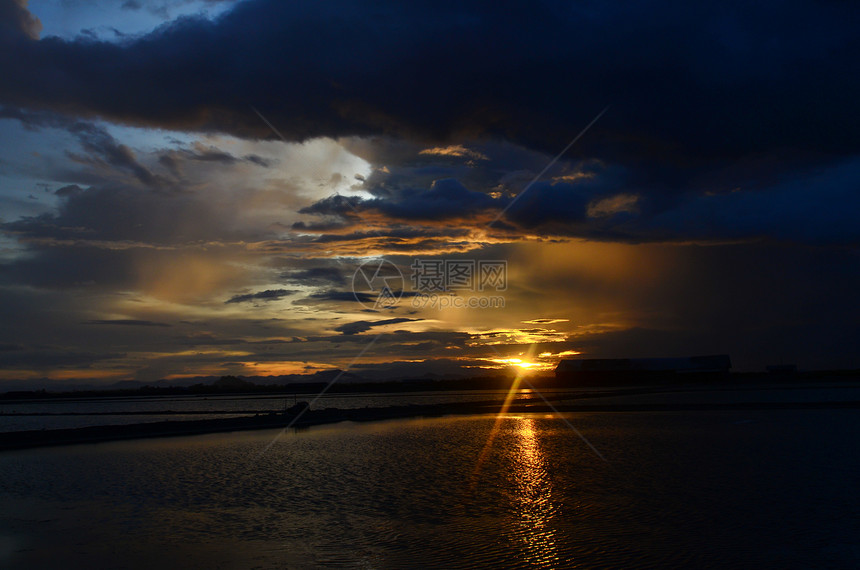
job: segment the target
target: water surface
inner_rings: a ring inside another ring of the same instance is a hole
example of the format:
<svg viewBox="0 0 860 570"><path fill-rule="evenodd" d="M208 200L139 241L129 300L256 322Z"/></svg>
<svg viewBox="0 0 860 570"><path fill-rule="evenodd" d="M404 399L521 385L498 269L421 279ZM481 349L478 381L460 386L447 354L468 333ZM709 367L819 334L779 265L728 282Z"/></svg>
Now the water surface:
<svg viewBox="0 0 860 570"><path fill-rule="evenodd" d="M860 462L855 453L860 415L848 410L800 411L629 413L577 413L558 418L543 415L475 416L322 426L295 432L262 431L38 449L0 453L0 566L15 568L150 568L155 566L201 568L401 568L419 565L450 568L483 567L555 568L594 567L856 567L860 562ZM608 461L602 461L565 422L574 425Z"/></svg>

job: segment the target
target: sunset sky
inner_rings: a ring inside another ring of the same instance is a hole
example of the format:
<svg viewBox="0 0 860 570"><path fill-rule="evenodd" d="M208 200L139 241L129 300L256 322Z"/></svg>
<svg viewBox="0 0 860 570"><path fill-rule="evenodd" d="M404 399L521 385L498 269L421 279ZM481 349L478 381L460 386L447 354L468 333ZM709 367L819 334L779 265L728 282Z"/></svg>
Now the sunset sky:
<svg viewBox="0 0 860 570"><path fill-rule="evenodd" d="M730 353L736 370L762 370L766 364L795 363L802 368L860 368L860 33L860 9L851 2L534 2L528 3L228 0L0 0L0 380L55 379L72 383L170 379L206 375L275 375L343 369L372 378L478 374L517 363L550 370L562 356L633 357ZM506 262L505 287L443 291L475 307L422 306L412 279L418 264ZM399 269L405 290L397 303L380 303L357 269L381 266ZM490 295L503 306L477 306Z"/></svg>

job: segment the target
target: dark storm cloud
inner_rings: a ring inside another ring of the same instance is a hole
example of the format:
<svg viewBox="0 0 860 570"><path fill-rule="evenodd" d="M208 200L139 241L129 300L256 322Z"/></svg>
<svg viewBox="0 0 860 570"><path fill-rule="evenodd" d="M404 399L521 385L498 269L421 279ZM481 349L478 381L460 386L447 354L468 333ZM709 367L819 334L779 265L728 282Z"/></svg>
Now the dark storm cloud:
<svg viewBox="0 0 860 570"><path fill-rule="evenodd" d="M142 245L165 246L212 240L248 240L258 238L266 231L256 228L227 228L236 208L220 206L214 196L207 199L191 193L172 193L156 192L130 185L106 183L101 179L102 184L84 189L68 187L61 193L62 200L56 212L26 218L0 225L0 230L16 235L25 240L43 239L77 241L83 240L111 242L138 242Z"/></svg>
<svg viewBox="0 0 860 570"><path fill-rule="evenodd" d="M508 199L496 199L483 192L467 190L458 180L442 179L434 182L426 189L412 187L391 192L385 197L366 199L336 195L330 196L300 210L299 213L321 217L327 221L321 224L298 222L292 226L294 230L326 232L344 227L344 222L353 223L359 226L366 225L367 212L378 212L386 217L406 221L436 221L468 218L487 210L501 210ZM392 239L409 239L445 235L449 237L464 237L469 231L462 228L438 228L404 227L385 227L373 232ZM316 241L341 240L350 236L329 234L320 236ZM368 237L368 233L352 234L352 238Z"/></svg>
<svg viewBox="0 0 860 570"><path fill-rule="evenodd" d="M300 209L299 213L303 214L344 217L348 218L357 216L358 208L365 201L358 197L349 197L336 194L325 198L309 206ZM306 228L305 224L298 222L293 228L300 229Z"/></svg>
<svg viewBox="0 0 860 570"><path fill-rule="evenodd" d="M174 178L181 178L182 174L180 166L180 161L170 153L165 153L158 157L158 162L172 174Z"/></svg>
<svg viewBox="0 0 860 570"><path fill-rule="evenodd" d="M321 233L335 231L348 227L348 224L341 220L331 220L331 219L324 222L311 222L299 221L292 224L291 229L300 232L312 232ZM325 208L325 206L316 208L318 212L322 212ZM302 212L300 209L300 213L308 213L306 212Z"/></svg>
<svg viewBox="0 0 860 570"><path fill-rule="evenodd" d="M326 286L342 286L346 285L346 278L340 269L333 267L314 267L309 269L299 270L294 270L283 273L281 277L289 282L309 286L319 287Z"/></svg>
<svg viewBox="0 0 860 570"><path fill-rule="evenodd" d="M57 114L52 112L32 112L20 108L4 106L0 106L0 118L18 120L23 126L29 130L34 130L38 128L49 126L59 128L65 128L74 123L74 120Z"/></svg>
<svg viewBox="0 0 860 570"><path fill-rule="evenodd" d="M159 157L159 161L172 171L176 171L176 165L178 160L189 160L193 161L218 163L224 165L231 165L241 161L247 161L262 167L267 168L271 166L271 161L257 155L252 154L241 157L237 157L230 153L211 145L205 145L198 143L189 148L185 148L180 150L165 152Z"/></svg>
<svg viewBox="0 0 860 570"><path fill-rule="evenodd" d="M121 6L124 10L136 11L145 9L154 14L168 19L171 9L178 5L191 3L194 0L181 0L179 2L168 0L125 0ZM214 5L226 2L234 2L237 0L201 0L205 4Z"/></svg>
<svg viewBox="0 0 860 570"><path fill-rule="evenodd" d="M356 302L364 304L375 304L379 297L379 292L374 292L368 293L357 291L345 291L330 290L311 294L307 298L294 301L293 304L314 304L322 302ZM422 293L413 291L401 291L399 296L401 299L418 296Z"/></svg>
<svg viewBox="0 0 860 570"><path fill-rule="evenodd" d="M280 299L298 292L294 290L278 289L276 290L267 290L250 294L237 295L232 297L224 303L238 303L259 301L263 301L267 302Z"/></svg>
<svg viewBox="0 0 860 570"><path fill-rule="evenodd" d="M860 211L860 157L809 172L801 173L771 186L745 191L741 189L723 194L691 196L671 208L641 218L618 228L620 236L626 231L630 237L653 240L674 239L730 240L734 239L765 238L819 245L838 244L860 244L860 225L856 222Z"/></svg>
<svg viewBox="0 0 860 570"><path fill-rule="evenodd" d="M257 155L250 154L252 155L247 155L242 158L247 161L255 164L259 166L267 168L272 165L271 161Z"/></svg>
<svg viewBox="0 0 860 570"><path fill-rule="evenodd" d="M54 194L60 197L65 197L80 193L84 190L79 186L75 184L67 185L60 188L55 191Z"/></svg>
<svg viewBox="0 0 860 570"><path fill-rule="evenodd" d="M76 136L85 150L92 155L112 166L127 170L133 174L141 183L150 187L163 185L165 182L151 172L144 166L138 162L132 150L127 146L116 141L104 128L83 122L76 122L68 127L69 131ZM91 159L70 153L70 157L78 162L91 163Z"/></svg>
<svg viewBox="0 0 860 570"><path fill-rule="evenodd" d="M379 295L377 294L347 291L337 291L331 290L310 295L308 299L294 301L294 304L306 304L310 302L322 302L326 301L345 302L374 303Z"/></svg>
<svg viewBox="0 0 860 570"><path fill-rule="evenodd" d="M587 238L612 240L715 239L794 235L787 220L768 234L772 221L750 232L753 221L718 215L723 225L691 223L685 216L700 216L699 197L733 191L762 192L816 168L834 169L860 151L860 115L848 112L860 95L860 83L855 80L860 38L854 31L860 12L852 3L677 4L655 1L635 5L543 3L498 11L470 3L382 3L373 8L348 0L325 5L248 0L215 20L183 17L143 37L115 43L90 40L32 39L34 26L18 1L0 0L9 21L2 29L0 102L8 106L2 113L32 125L64 121L88 154L77 159L126 171L148 188L162 188L171 185L101 128L70 119L45 119L45 111L161 127L225 131L247 137L273 136L250 106L258 108L288 139L386 133L415 140L503 139L553 153L563 146L608 102L613 106L571 152L601 161L590 187L537 183L506 212L506 219L520 227ZM378 199L333 197L301 211L328 219L294 228L325 233L366 207L401 220L436 220L506 206L507 193L491 199L482 172L498 170L493 151L471 146L428 149L401 179L392 172L382 184L376 171L364 184ZM263 166L260 156L237 157L214 147L165 153L159 162L176 178L181 175L178 158L226 164L242 159ZM637 209L586 220L590 205L615 193L638 195ZM814 195L787 199L777 191L752 201L815 207ZM734 200L706 200L709 208L730 211ZM829 230L825 227L803 227L801 242ZM469 168L462 158L479 155L482 169ZM860 182L860 173L843 180L849 188ZM853 199L842 210L859 207Z"/></svg>
<svg viewBox="0 0 860 570"><path fill-rule="evenodd" d="M139 240L162 244L171 243L178 235L188 231L187 214L195 205L190 198L179 196L170 198L131 187L92 187L82 191L67 193L57 212L24 219L2 225L2 229L28 239L47 238L62 240L94 239L101 240Z"/></svg>
<svg viewBox="0 0 860 570"><path fill-rule="evenodd" d="M320 243L353 240L370 237L368 233L343 233L344 228L365 226L370 213L381 213L389 220L407 223L470 219L483 212L502 216L490 226L515 240L523 228L546 236L577 237L594 240L638 243L668 241L726 242L767 239L816 245L860 244L860 226L856 222L860 209L860 158L850 158L826 165L789 171L767 182L747 178L736 181L742 185L720 192L695 192L669 199L661 198L659 189L630 186L622 170L593 168L571 176L572 180L538 181L513 198L468 190L455 180L440 180L427 190L410 189L390 191L387 196L369 199L333 195L299 211L319 219L340 221L317 224L298 222L293 229L320 233L313 241ZM432 225L421 228L400 228L390 223L378 230L378 236L409 238L465 235L463 227L455 229Z"/></svg>
<svg viewBox="0 0 860 570"><path fill-rule="evenodd" d="M133 261L125 252L82 246L80 247L58 247L32 248L37 254L24 257L0 264L0 284L22 284L40 288L55 289L85 288L102 290L116 288L129 288L135 285Z"/></svg>
<svg viewBox="0 0 860 570"><path fill-rule="evenodd" d="M676 3L653 1L636 4L547 2L496 9L475 2L382 2L372 6L349 0L325 4L248 0L216 20L183 17L143 37L116 44L90 40L32 39L34 24L18 1L2 0L10 22L3 27L0 100L21 107L52 109L144 125L223 130L246 136L270 136L269 129L249 107L253 104L289 138L388 133L443 139L455 133L507 138L553 151L562 146L608 102L614 106L596 131L582 141L582 150L606 158L624 158L655 174L667 168L695 169L706 163L784 148L838 154L857 151L860 120L851 110L860 93L854 74L859 44L857 6L850 2Z"/></svg>
<svg viewBox="0 0 860 570"><path fill-rule="evenodd" d="M191 159L206 162L217 162L225 164L230 164L235 163L238 159L231 154L220 150L214 147L210 147L206 148L201 148L199 151L195 152L188 151L188 155Z"/></svg>
<svg viewBox="0 0 860 570"><path fill-rule="evenodd" d="M584 190L582 186L563 183L540 182L533 185L513 202L505 213L506 219L528 228L555 222L582 222L586 217L587 207L590 197Z"/></svg>
<svg viewBox="0 0 860 570"><path fill-rule="evenodd" d="M421 238L445 237L450 238L463 238L469 236L469 229L460 227L411 227L407 225L390 226L369 231L358 231L338 234L326 233L310 239L315 243L324 243L336 241L357 241L369 238L383 238L390 247L395 248L398 241L414 243ZM292 226L294 230L312 232L325 232L349 226L345 224L339 225L322 225L297 223ZM358 213L352 221L356 228L367 226L367 221L361 213L365 209L370 210L379 204L367 205L360 203L356 209ZM323 204L318 203L321 209L327 207ZM451 209L449 213L454 214L456 210ZM297 243L303 240L296 238ZM468 211L462 213L467 216ZM427 221L434 221L428 217Z"/></svg>
<svg viewBox="0 0 860 570"><path fill-rule="evenodd" d="M162 327L170 327L170 324L146 320L130 319L113 319L109 320L94 320L88 321L82 324L95 325L107 325L130 326Z"/></svg>
<svg viewBox="0 0 860 570"><path fill-rule="evenodd" d="M38 111L34 112L16 108L0 107L0 118L17 119L26 129L35 130L47 127L66 130L78 140L85 154L66 152L73 161L92 167L106 166L131 173L139 182L148 187L160 187L168 183L165 179L153 173L145 166L138 161L133 150L129 147L119 142L103 127L90 122L75 119L53 112Z"/></svg>
<svg viewBox="0 0 860 570"><path fill-rule="evenodd" d="M390 319L373 321L366 321L364 320L348 323L335 327L334 330L342 333L345 335L353 335L365 332L371 329L371 328L390 324L395 324L407 322L419 321L423 319L399 318L394 318Z"/></svg>
<svg viewBox="0 0 860 570"><path fill-rule="evenodd" d="M26 37L34 39L38 37L42 27L38 19L31 15L27 9L27 4L28 0L5 0L0 3L0 41L22 34Z"/></svg>
<svg viewBox="0 0 860 570"><path fill-rule="evenodd" d="M376 208L385 214L396 218L407 219L443 219L453 217L467 217L479 211L499 207L499 201L482 192L469 191L458 181L450 179L436 180L428 190L407 190L400 192L396 200L371 200L367 206Z"/></svg>

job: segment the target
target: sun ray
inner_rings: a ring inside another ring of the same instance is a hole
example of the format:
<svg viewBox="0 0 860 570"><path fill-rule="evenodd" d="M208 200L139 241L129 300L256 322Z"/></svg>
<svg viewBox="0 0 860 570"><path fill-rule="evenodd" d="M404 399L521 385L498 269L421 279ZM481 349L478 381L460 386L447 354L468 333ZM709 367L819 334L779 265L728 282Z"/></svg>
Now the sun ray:
<svg viewBox="0 0 860 570"><path fill-rule="evenodd" d="M472 474L470 487L472 490L476 486L479 473L488 455L494 441L500 429L502 423L512 403L519 391L522 382L526 373L526 368L522 367L518 367L517 372L513 379L512 383L496 417L494 424L477 460L475 468ZM535 345L530 345L524 360L529 361L535 351Z"/></svg>

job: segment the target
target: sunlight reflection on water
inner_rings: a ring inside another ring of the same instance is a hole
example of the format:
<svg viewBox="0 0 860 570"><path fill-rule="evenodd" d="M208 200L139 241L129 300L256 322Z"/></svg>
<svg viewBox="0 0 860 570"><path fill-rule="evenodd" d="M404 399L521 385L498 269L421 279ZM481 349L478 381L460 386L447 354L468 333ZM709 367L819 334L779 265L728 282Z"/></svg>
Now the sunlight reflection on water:
<svg viewBox="0 0 860 570"><path fill-rule="evenodd" d="M517 533L525 545L524 552L528 560L541 567L549 567L560 561L555 542L555 530L548 524L554 513L551 500L552 494L552 482L548 476L546 460L541 450L533 418L517 418L516 433L519 439L514 460L515 467L513 475L517 486L515 508L518 515Z"/></svg>

